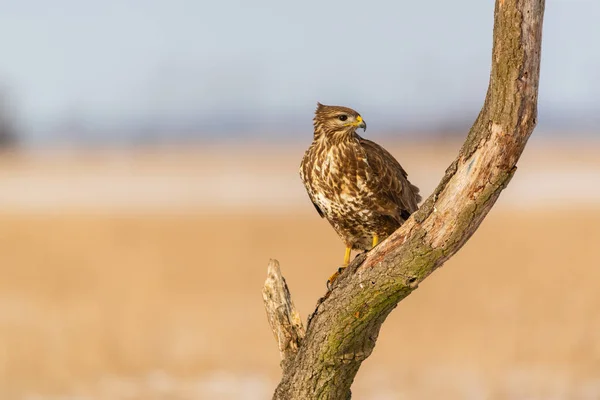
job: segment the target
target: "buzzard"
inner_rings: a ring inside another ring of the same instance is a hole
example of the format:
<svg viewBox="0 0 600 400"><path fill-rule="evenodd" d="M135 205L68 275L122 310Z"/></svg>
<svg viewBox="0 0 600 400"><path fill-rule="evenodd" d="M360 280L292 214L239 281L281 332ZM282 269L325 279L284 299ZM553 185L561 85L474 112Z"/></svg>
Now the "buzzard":
<svg viewBox="0 0 600 400"><path fill-rule="evenodd" d="M392 233L418 209L418 204L421 200L419 189L408 181L406 172L392 155L381 146L358 135L356 131L359 127L366 131L366 123L358 112L346 107L325 105L318 103L314 119L314 135L313 142L305 153L300 166L300 176L311 200L320 216L326 218L346 245L343 268L349 264L351 249L368 250L377 245L379 241ZM329 285L337 278L337 272L328 281Z"/></svg>

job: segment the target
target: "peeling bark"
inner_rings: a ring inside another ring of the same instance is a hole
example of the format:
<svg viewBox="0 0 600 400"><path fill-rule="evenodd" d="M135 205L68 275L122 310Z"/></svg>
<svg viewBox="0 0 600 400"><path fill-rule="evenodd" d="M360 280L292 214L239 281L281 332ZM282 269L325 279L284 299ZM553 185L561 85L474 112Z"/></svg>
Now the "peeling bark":
<svg viewBox="0 0 600 400"><path fill-rule="evenodd" d="M286 362L295 357L305 335L305 331L300 316L293 303L291 297L288 287L284 278L281 273L279 264L277 260L270 260L268 268L267 278L263 288L263 299L267 313L267 316L279 348L282 368L286 369Z"/></svg>
<svg viewBox="0 0 600 400"><path fill-rule="evenodd" d="M372 251L356 258L335 283L334 287L319 301L315 311L309 318L305 337L297 339L292 351L286 354L282 379L275 392L273 399L347 399L351 397L350 387L361 364L372 353L381 326L390 312L428 276L459 250L476 230L516 171L516 164L536 124L540 57L544 0L497 0L494 15L494 41L490 82L484 105L456 159L449 167L435 191L406 223Z"/></svg>

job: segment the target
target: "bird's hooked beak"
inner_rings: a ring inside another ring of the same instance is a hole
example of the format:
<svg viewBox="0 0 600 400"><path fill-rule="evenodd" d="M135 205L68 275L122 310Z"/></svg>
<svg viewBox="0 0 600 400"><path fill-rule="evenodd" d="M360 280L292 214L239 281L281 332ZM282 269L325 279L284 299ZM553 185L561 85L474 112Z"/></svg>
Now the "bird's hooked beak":
<svg viewBox="0 0 600 400"><path fill-rule="evenodd" d="M365 131L367 126L365 121L364 121L360 115L358 117L357 115L354 125L358 128L362 128L364 132Z"/></svg>

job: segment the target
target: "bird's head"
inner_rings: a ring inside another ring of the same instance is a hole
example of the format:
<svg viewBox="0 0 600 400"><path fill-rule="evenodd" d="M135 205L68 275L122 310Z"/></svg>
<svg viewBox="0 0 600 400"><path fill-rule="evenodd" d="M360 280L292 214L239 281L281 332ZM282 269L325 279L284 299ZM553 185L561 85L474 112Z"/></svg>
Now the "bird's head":
<svg viewBox="0 0 600 400"><path fill-rule="evenodd" d="M313 121L314 127L315 138L322 136L329 138L336 138L340 140L353 136L359 127L366 131L366 123L358 112L346 107L324 105L318 102Z"/></svg>

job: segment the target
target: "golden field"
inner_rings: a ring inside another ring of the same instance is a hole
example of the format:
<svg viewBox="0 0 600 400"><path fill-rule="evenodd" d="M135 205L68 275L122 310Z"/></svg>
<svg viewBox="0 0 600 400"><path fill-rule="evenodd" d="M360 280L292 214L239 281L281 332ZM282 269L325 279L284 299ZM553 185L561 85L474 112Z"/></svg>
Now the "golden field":
<svg viewBox="0 0 600 400"><path fill-rule="evenodd" d="M65 151L5 155L0 162L0 352L0 399L183 399L268 399L279 377L278 352L264 314L261 295L268 259L278 258L300 312L305 319L325 289L325 281L342 259L343 246L327 223L318 217L302 190L296 171L302 147L255 147L250 151L215 146L191 149L163 149L128 152L93 151L73 154ZM600 161L598 145L564 146L533 142L526 152L514 180L475 235L462 250L401 303L384 324L375 351L359 372L353 390L356 399L600 399L600 236ZM411 144L393 151L427 195L454 155L458 145Z"/></svg>

